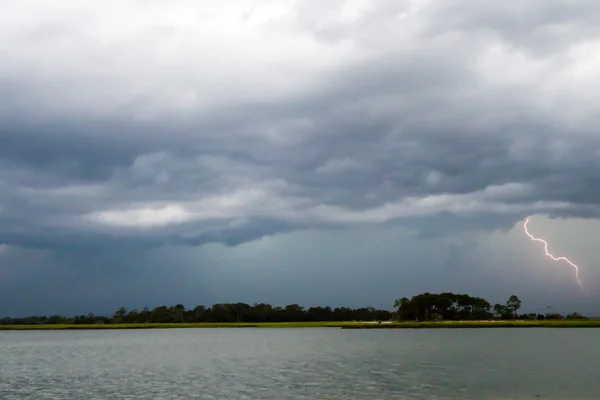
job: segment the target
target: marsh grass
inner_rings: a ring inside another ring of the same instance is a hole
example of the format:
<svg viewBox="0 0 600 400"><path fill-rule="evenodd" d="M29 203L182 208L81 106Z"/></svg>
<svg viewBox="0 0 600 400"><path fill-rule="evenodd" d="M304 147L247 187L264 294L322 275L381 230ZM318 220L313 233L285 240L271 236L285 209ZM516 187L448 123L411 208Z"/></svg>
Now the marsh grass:
<svg viewBox="0 0 600 400"><path fill-rule="evenodd" d="M0 325L0 330L89 330L134 329L155 329L190 328L289 328L334 327L339 328L343 326L349 326L363 323L357 322L289 322L267 323L235 323L206 323L134 323L112 324L49 324L27 325Z"/></svg>
<svg viewBox="0 0 600 400"><path fill-rule="evenodd" d="M405 322L389 324L367 324L347 326L341 327L345 329L406 329L429 328L433 329L438 328L532 328L581 328L585 327L594 328L600 328L600 319L590 319L588 320L499 320L477 321L452 321L430 322Z"/></svg>
<svg viewBox="0 0 600 400"><path fill-rule="evenodd" d="M378 323L368 322L289 322L267 323L162 323L114 324L51 324L29 325L0 325L0 330L84 330L139 329L202 328L322 328L326 327L348 329L415 329L458 328L579 328L600 328L600 319L590 319L588 320L549 320L535 321L531 320L483 321L457 321L423 322Z"/></svg>

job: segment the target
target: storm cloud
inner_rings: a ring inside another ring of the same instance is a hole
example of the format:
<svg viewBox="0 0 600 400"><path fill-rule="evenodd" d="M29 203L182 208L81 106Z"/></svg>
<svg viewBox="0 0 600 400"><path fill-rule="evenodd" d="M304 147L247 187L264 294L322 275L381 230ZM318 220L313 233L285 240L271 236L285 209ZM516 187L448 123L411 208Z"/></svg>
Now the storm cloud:
<svg viewBox="0 0 600 400"><path fill-rule="evenodd" d="M121 272L133 269L130 253L142 254L164 246L197 246L209 243L239 246L272 235L299 235L303 232L334 232L403 229L426 241L475 232L509 231L528 214L544 214L550 217L596 219L600 214L600 142L597 97L600 87L600 3L592 1L535 0L524 3L467 0L445 1L215 1L166 3L142 1L5 1L0 2L0 242L1 258L9 257L13 247L34 251L69 252L82 261L102 252L113 251ZM447 260L434 261L442 266L458 258L457 244L451 244ZM68 262L51 261L62 272ZM104 269L83 261L85 270Z"/></svg>

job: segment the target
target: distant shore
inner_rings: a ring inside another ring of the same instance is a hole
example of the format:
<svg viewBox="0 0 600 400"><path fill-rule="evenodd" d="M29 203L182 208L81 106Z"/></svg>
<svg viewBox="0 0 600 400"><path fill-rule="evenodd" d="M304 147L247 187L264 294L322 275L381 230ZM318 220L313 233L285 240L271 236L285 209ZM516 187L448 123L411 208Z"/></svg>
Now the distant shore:
<svg viewBox="0 0 600 400"><path fill-rule="evenodd" d="M440 329L463 328L600 328L600 319L591 319L587 320L495 320L473 321L452 321L430 322L406 322L374 324L353 324L340 327L343 329Z"/></svg>
<svg viewBox="0 0 600 400"><path fill-rule="evenodd" d="M330 328L353 329L426 329L473 328L600 328L600 319L591 319L587 320L542 320L538 321L526 320L502 320L468 321L413 322L302 322L256 323L162 323L102 324L49 324L27 325L0 325L0 330L93 330L138 329L211 328Z"/></svg>

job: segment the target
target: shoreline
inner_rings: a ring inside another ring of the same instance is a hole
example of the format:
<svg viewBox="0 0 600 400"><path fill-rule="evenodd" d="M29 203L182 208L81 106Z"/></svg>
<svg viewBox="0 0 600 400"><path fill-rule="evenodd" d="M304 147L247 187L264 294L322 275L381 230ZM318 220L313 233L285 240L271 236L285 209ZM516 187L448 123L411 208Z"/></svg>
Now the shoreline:
<svg viewBox="0 0 600 400"><path fill-rule="evenodd" d="M367 325L353 325L343 326L342 329L478 329L511 328L600 328L600 318L593 320L553 320L549 321L509 320L487 321L458 321L436 322L407 322L387 324Z"/></svg>
<svg viewBox="0 0 600 400"><path fill-rule="evenodd" d="M122 324L60 324L54 325L50 324L28 325L0 325L0 331L63 330L107 330L140 329L175 329L244 328L327 328L350 329L424 329L507 328L600 328L600 318L590 320L502 320L472 321L411 322L350 322L292 322L224 323L144 323Z"/></svg>

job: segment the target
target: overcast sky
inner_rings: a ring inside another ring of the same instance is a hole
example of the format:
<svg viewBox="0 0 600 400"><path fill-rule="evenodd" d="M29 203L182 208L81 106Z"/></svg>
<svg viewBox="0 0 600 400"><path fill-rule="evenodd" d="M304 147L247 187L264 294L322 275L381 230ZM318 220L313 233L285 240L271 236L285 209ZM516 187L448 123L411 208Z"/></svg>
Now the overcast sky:
<svg viewBox="0 0 600 400"><path fill-rule="evenodd" d="M467 292L498 303L517 293L527 310L544 312L548 304L563 312L578 311L600 315L600 248L597 243L600 211L600 1L533 0L510 3L494 0L319 1L315 0L161 1L0 0L0 291L0 315L109 313L123 304L129 308L181 303L189 307L220 302L392 307L394 299L427 291ZM522 220L531 214L530 231L549 240L551 253L577 262L585 291L578 286L572 267L546 259L543 246L526 238Z"/></svg>

